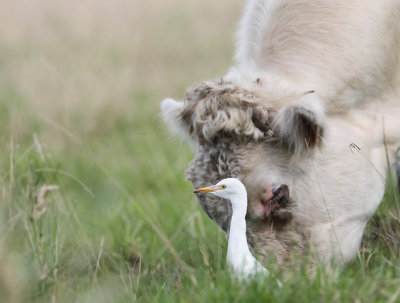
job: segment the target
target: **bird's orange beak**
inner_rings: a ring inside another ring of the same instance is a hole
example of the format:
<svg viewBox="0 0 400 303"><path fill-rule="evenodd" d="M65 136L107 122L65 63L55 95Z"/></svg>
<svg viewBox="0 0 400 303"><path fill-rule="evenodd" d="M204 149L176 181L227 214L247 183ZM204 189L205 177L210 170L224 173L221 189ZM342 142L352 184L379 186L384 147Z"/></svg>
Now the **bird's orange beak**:
<svg viewBox="0 0 400 303"><path fill-rule="evenodd" d="M196 190L192 193L204 193L213 192L223 189L222 186L207 186L209 187L204 187Z"/></svg>

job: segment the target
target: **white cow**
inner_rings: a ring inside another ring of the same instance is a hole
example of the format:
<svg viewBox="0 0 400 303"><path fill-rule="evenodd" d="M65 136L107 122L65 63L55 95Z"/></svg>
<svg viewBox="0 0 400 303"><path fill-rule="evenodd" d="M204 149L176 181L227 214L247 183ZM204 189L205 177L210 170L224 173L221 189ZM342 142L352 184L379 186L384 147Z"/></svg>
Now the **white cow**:
<svg viewBox="0 0 400 303"><path fill-rule="evenodd" d="M249 245L263 257L273 252L280 260L285 260L293 249L301 252L312 250L323 259L333 258L347 262L354 257L359 246L366 223L376 210L384 194L386 170L386 147L390 158L400 143L400 0L250 0L239 27L235 65L222 80L205 82L190 90L184 102L167 99L162 102L163 117L173 130L196 143L196 155L186 173L196 188L215 183L225 177L236 177L242 180L248 190L249 210L246 218ZM208 215L227 233L229 227L231 211L229 203L221 198L199 195L199 202Z"/></svg>

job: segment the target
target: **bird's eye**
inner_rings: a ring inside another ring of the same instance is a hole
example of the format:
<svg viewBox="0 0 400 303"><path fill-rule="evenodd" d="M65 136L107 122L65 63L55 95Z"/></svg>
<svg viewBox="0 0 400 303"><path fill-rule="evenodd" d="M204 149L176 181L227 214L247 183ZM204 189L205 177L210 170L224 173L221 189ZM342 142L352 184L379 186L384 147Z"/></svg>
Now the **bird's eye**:
<svg viewBox="0 0 400 303"><path fill-rule="evenodd" d="M222 185L221 187L222 189L226 189L226 185Z"/></svg>

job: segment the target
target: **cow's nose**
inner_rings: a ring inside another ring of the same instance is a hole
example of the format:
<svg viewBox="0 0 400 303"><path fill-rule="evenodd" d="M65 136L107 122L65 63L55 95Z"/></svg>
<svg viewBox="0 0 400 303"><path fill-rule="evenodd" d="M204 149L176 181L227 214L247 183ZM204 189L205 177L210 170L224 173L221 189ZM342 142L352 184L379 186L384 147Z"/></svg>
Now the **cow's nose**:
<svg viewBox="0 0 400 303"><path fill-rule="evenodd" d="M282 184L278 186L276 186L268 185L264 187L263 186L262 193L262 198L261 196L262 203L266 203L272 200L286 199L289 200L290 193L289 188L286 184Z"/></svg>
<svg viewBox="0 0 400 303"><path fill-rule="evenodd" d="M286 184L282 184L278 186L268 185L263 188L261 198L261 202L265 208L265 213L266 217L268 217L275 214L279 209L288 207L289 201L289 188Z"/></svg>
<svg viewBox="0 0 400 303"><path fill-rule="evenodd" d="M270 201L274 201L278 203L281 207L285 207L288 204L290 195L289 187L285 184L283 184L278 187L276 187L272 190L273 196Z"/></svg>

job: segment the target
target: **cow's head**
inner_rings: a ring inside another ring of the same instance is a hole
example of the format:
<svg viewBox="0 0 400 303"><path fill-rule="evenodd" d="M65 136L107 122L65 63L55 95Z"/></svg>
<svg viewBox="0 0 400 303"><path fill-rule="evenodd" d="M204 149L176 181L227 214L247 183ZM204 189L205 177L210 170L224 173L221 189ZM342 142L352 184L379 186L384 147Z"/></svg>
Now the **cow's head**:
<svg viewBox="0 0 400 303"><path fill-rule="evenodd" d="M275 212L288 205L290 189L293 182L294 172L292 168L295 159L306 157L319 144L323 128L320 121L322 115L307 105L313 104L314 92L306 92L296 95L285 96L275 99L258 90L256 83L254 88L241 88L231 83L222 82L206 82L188 92L185 102L178 102L172 99L166 99L160 104L164 120L174 132L197 143L197 153L187 172L188 178L197 187L213 184L226 177L238 177L246 184L249 200L248 218L261 219L272 216ZM199 201L204 209L224 230L228 230L229 207L228 203L217 202L215 197L199 195Z"/></svg>

